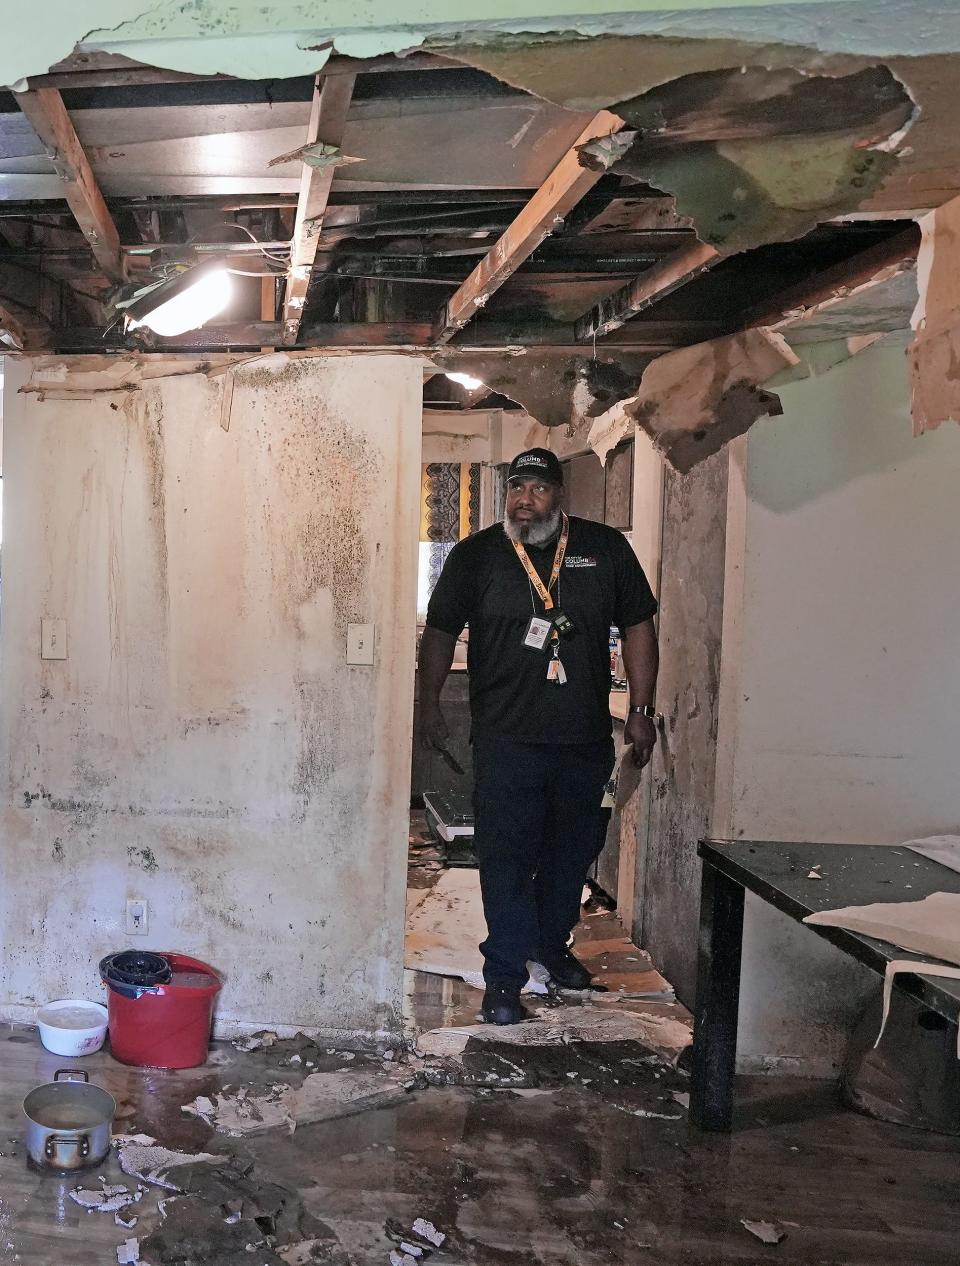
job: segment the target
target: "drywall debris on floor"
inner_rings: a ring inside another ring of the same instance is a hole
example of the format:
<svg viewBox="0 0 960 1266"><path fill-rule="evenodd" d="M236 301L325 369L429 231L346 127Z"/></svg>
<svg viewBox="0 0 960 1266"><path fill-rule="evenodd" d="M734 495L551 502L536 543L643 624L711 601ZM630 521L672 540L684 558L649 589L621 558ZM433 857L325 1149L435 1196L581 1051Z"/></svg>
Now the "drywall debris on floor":
<svg viewBox="0 0 960 1266"><path fill-rule="evenodd" d="M120 1211L135 1203L139 1202L144 1191L139 1185L133 1192L124 1184L107 1184L102 1177L100 1189L79 1187L68 1193L70 1199L88 1212L112 1213L119 1217Z"/></svg>
<svg viewBox="0 0 960 1266"><path fill-rule="evenodd" d="M117 1247L117 1258L118 1266L137 1266L141 1261L139 1250L139 1240L135 1238L128 1238L124 1243Z"/></svg>
<svg viewBox="0 0 960 1266"><path fill-rule="evenodd" d="M682 474L746 431L759 416L781 414L780 398L760 386L779 372L797 364L799 359L780 335L764 329L753 329L664 354L645 370L639 391L595 420L590 433L590 444L602 459L636 426L646 433L662 456Z"/></svg>
<svg viewBox="0 0 960 1266"><path fill-rule="evenodd" d="M247 1053L268 1048L276 1044L280 1040L275 1032L265 1030L234 1040L233 1045L239 1052Z"/></svg>
<svg viewBox="0 0 960 1266"><path fill-rule="evenodd" d="M354 1072L314 1073L306 1078L295 1098L293 1112L297 1127L380 1108L403 1100L417 1084L416 1078L402 1065L375 1073L359 1069Z"/></svg>
<svg viewBox="0 0 960 1266"><path fill-rule="evenodd" d="M763 1243L770 1245L777 1245L785 1238L786 1233L779 1225L766 1221L756 1221L741 1219L741 1223L745 1228L749 1232Z"/></svg>
<svg viewBox="0 0 960 1266"><path fill-rule="evenodd" d="M292 1132L295 1127L293 1107L297 1092L293 1087L285 1085L273 1085L261 1090L241 1085L236 1091L225 1090L210 1097L201 1096L181 1108L183 1112L200 1118L218 1132L234 1137L264 1133L276 1129Z"/></svg>
<svg viewBox="0 0 960 1266"><path fill-rule="evenodd" d="M500 1026L481 1024L429 1031L417 1037L416 1051L423 1056L460 1053L471 1039L479 1043L495 1042L507 1047L541 1047L587 1043L599 1044L629 1042L637 1043L674 1064L691 1043L691 1031L689 1025L680 1020L648 1013L587 1004L580 1006L543 1007L534 1019L518 1025Z"/></svg>
<svg viewBox="0 0 960 1266"><path fill-rule="evenodd" d="M427 1261L435 1252L442 1251L447 1241L447 1235L438 1229L433 1222L422 1217L417 1217L408 1230L397 1219L388 1219L385 1225L386 1236L397 1246L389 1252L389 1266L414 1266Z"/></svg>
<svg viewBox="0 0 960 1266"><path fill-rule="evenodd" d="M184 1113L200 1118L219 1133L235 1138L260 1135L276 1130L292 1133L297 1127L382 1107L402 1099L416 1085L416 1080L402 1065L383 1067L372 1069L360 1067L343 1070L318 1072L307 1075L299 1086L282 1084L259 1087L244 1085L207 1096L200 1096L181 1108Z"/></svg>
<svg viewBox="0 0 960 1266"><path fill-rule="evenodd" d="M118 1148L118 1159L122 1171L131 1176L173 1192L181 1191L179 1183L184 1176L186 1168L202 1164L215 1162L218 1158L211 1154L203 1152L191 1154L175 1151L159 1145L155 1139L143 1134L114 1136L113 1143Z"/></svg>

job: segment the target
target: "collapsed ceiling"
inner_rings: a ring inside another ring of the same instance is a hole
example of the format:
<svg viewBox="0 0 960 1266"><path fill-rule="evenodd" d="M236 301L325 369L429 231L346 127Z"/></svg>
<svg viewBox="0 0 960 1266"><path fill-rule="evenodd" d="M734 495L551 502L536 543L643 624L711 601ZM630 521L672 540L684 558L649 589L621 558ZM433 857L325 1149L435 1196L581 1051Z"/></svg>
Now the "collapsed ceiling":
<svg viewBox="0 0 960 1266"><path fill-rule="evenodd" d="M258 352L275 348L393 349L428 356L436 369L468 374L482 386L459 388L439 372L427 381L426 398L438 409L517 403L545 424L589 428L618 402L637 401L650 362L685 347L692 375L715 361L719 340L770 326L797 343L867 336L907 328L916 297L917 214L952 195L945 159L942 77L953 58L873 58L717 39L624 35L488 36L433 36L410 56L328 57L320 74L268 79L182 73L103 52L79 52L0 96L0 337L13 349L67 353ZM226 260L234 285L231 306L202 328L167 338L125 325L117 305L137 289L210 257ZM716 416L719 443L768 396L760 376L728 383L696 407ZM662 410L636 407L632 414L657 419ZM675 444L664 437L661 449L676 464ZM662 434L676 433L675 409Z"/></svg>

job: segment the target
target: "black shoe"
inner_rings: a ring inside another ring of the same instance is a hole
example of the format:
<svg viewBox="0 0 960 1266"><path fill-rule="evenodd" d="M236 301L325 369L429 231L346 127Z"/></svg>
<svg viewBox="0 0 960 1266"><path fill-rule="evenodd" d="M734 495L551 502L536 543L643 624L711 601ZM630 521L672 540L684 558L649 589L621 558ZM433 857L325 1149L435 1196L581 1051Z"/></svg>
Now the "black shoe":
<svg viewBox="0 0 960 1266"><path fill-rule="evenodd" d="M552 981L561 988L576 990L585 990L591 988L592 976L578 960L565 947L560 953L551 955L541 955L538 961L549 971Z"/></svg>
<svg viewBox="0 0 960 1266"><path fill-rule="evenodd" d="M487 985L482 1004L482 1016L486 1023L498 1025L508 1025L520 1023L530 1018L529 1014L520 1001L521 986L517 984L499 984L491 983Z"/></svg>

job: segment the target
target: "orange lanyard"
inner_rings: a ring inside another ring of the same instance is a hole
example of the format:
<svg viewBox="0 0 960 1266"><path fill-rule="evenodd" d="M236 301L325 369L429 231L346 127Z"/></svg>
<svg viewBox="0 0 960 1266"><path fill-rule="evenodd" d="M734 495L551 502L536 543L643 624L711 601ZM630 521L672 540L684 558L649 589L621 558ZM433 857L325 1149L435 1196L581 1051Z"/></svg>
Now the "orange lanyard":
<svg viewBox="0 0 960 1266"><path fill-rule="evenodd" d="M562 527L556 550L550 577L549 585L545 585L529 558L522 544L516 541L511 542L519 559L526 572L530 582L543 602L545 610L550 611L555 607L551 591L556 584L564 559L569 536L569 520L566 514L562 513Z"/></svg>

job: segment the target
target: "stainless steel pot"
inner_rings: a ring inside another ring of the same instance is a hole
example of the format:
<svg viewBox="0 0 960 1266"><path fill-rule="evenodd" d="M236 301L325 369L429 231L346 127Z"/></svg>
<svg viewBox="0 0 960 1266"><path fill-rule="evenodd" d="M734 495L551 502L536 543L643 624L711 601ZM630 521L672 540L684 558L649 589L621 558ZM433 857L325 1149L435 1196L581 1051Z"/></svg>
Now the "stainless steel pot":
<svg viewBox="0 0 960 1266"><path fill-rule="evenodd" d="M28 1094L23 1103L23 1112L26 1119L26 1144L29 1157L36 1166L62 1171L76 1170L99 1164L109 1152L113 1117L116 1112L116 1102L105 1090L90 1083L86 1070L59 1069L55 1074L53 1082L37 1087ZM72 1076L83 1080L66 1080Z"/></svg>

